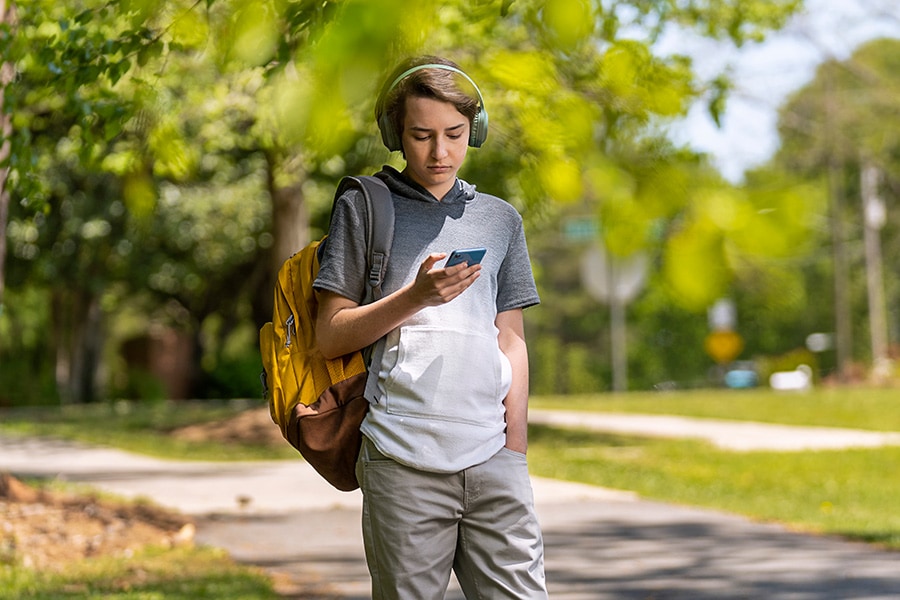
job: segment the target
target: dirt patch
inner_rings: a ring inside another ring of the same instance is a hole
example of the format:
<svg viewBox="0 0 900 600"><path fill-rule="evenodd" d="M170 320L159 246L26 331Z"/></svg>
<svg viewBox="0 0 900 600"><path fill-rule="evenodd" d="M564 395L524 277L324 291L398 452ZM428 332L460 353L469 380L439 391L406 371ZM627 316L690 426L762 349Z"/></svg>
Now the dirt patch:
<svg viewBox="0 0 900 600"><path fill-rule="evenodd" d="M172 546L192 543L195 525L183 516L144 503L120 503L91 496L78 495L33 488L7 474L0 474L0 564L16 564L40 570L58 570L75 561L96 556L129 556L145 546Z"/></svg>
<svg viewBox="0 0 900 600"><path fill-rule="evenodd" d="M195 525L186 516L145 503L116 502L95 496L60 492L29 486L8 474L0 473L0 564L15 564L37 569L58 570L77 560L100 556L129 556L145 546L169 547L192 543ZM278 427L272 422L267 407L245 411L224 421L186 427L173 432L174 437L198 441L211 440L227 443L248 443L277 446L285 444Z"/></svg>
<svg viewBox="0 0 900 600"><path fill-rule="evenodd" d="M280 447L284 445L285 441L278 426L273 421L267 407L243 411L234 417L210 423L186 426L172 432L173 437L189 441L215 441L223 443L233 443L256 444L274 447Z"/></svg>

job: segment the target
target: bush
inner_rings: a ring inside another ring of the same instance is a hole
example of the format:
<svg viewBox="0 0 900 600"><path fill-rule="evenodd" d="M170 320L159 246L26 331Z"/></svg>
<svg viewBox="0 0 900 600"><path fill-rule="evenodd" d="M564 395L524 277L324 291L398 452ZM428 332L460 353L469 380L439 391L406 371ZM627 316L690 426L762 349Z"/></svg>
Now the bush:
<svg viewBox="0 0 900 600"><path fill-rule="evenodd" d="M262 397L262 385L260 379L260 375L262 371L262 361L257 351L238 358L219 360L213 370L208 373L201 390L202 397L210 399L257 398Z"/></svg>

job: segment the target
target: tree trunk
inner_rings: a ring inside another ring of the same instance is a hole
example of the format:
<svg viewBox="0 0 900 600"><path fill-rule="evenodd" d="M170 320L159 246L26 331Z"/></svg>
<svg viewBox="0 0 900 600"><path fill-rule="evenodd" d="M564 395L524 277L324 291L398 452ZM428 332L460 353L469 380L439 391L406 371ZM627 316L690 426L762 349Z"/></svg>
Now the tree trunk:
<svg viewBox="0 0 900 600"><path fill-rule="evenodd" d="M829 153L827 168L832 250L834 303L835 344L837 378L840 383L847 383L852 360L852 309L849 286L849 276L843 208L844 200L844 161L838 158L841 154L840 141L837 137L835 124L839 101L834 91L834 84L831 71L826 69L825 123L827 146Z"/></svg>
<svg viewBox="0 0 900 600"><path fill-rule="evenodd" d="M56 356L55 362L56 384L61 403L65 404L90 402L99 399L99 384L97 377L100 371L99 366L101 361L104 338L102 309L98 297L84 290L55 290L52 294L51 317L54 335L53 343Z"/></svg>
<svg viewBox="0 0 900 600"><path fill-rule="evenodd" d="M849 269L847 263L847 255L843 211L843 187L839 180L844 176L841 168L832 161L828 173L831 220L833 276L836 367L838 380L842 383L847 383L852 359L852 312L849 289Z"/></svg>
<svg viewBox="0 0 900 600"><path fill-rule="evenodd" d="M0 144L0 165L4 165L0 170L0 314L2 314L5 288L5 268L7 241L6 234L9 215L10 196L6 185L8 178L9 170L8 161L10 156L11 146L10 137L12 132L11 115L5 112L3 108L6 87L13 78L14 68L11 63L3 63L0 67L0 134L2 134L2 144ZM14 24L15 18L15 9L13 4L7 5L6 0L0 0L0 23Z"/></svg>
<svg viewBox="0 0 900 600"><path fill-rule="evenodd" d="M285 260L304 247L309 241L309 221L301 187L298 183L287 187L273 187L271 191L273 204L273 232L274 240L270 266L274 275Z"/></svg>
<svg viewBox="0 0 900 600"><path fill-rule="evenodd" d="M262 284L262 312L271 318L272 310L272 290L278 270L285 261L309 243L309 216L299 176L291 177L291 183L286 185L278 181L276 174L284 169L284 165L280 164L272 155L267 155L268 179L268 189L272 202L272 223L273 245L271 249L269 268L269 275Z"/></svg>
<svg viewBox="0 0 900 600"><path fill-rule="evenodd" d="M891 373L891 363L888 352L888 331L880 232L886 219L884 202L878 196L879 170L864 160L861 164L861 186L864 222L864 235L871 349L872 355L872 363L871 378L873 383L881 384L887 381Z"/></svg>

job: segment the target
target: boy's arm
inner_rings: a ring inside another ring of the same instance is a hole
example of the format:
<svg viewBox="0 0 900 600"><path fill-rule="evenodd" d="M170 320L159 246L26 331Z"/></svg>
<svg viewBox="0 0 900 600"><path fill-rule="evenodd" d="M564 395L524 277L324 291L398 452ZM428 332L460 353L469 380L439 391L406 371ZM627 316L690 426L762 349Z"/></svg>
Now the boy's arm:
<svg viewBox="0 0 900 600"><path fill-rule="evenodd" d="M498 338L501 351L505 354L512 366L512 384L504 402L506 410L507 432L506 448L525 454L527 450L527 410L529 391L529 378L527 348L524 333L523 312L521 308L502 312L497 315L495 323L499 331Z"/></svg>
<svg viewBox="0 0 900 600"><path fill-rule="evenodd" d="M446 257L445 253L435 253L428 256L422 264L414 281L393 293L373 303L361 305L336 293L323 291L317 293L318 307L315 326L317 343L325 358L336 358L371 345L425 307L434 306L451 301L464 291L479 277L481 265L468 266L463 264L446 268L433 268L438 261Z"/></svg>

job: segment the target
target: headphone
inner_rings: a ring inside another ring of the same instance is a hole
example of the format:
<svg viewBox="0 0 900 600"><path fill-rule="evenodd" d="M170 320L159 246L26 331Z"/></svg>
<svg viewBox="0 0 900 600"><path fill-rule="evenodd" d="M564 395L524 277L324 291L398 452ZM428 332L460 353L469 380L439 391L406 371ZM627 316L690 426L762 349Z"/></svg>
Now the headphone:
<svg viewBox="0 0 900 600"><path fill-rule="evenodd" d="M462 76L471 83L477 95L479 104L479 110L472 120L468 145L479 149L486 139L488 131L488 115L484 107L484 102L480 90L472 79L460 69L445 64L425 64L413 67L400 74L380 95L376 103L376 108L378 115L378 124L384 145L391 151L398 151L402 150L401 136L395 129L391 120L386 113L384 105L389 94L403 79L416 72L428 68L435 68L453 72Z"/></svg>

